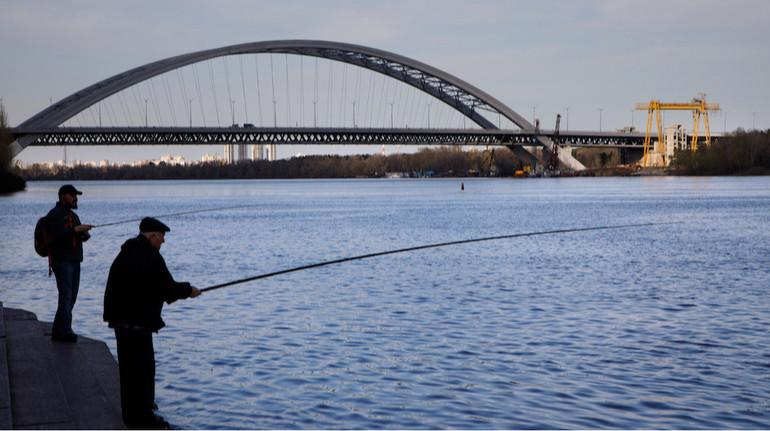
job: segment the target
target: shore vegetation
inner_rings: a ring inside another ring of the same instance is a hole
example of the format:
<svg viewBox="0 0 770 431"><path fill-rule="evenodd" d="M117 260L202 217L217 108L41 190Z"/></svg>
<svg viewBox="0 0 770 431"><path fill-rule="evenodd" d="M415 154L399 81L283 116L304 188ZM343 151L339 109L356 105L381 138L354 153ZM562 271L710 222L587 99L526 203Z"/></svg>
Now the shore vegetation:
<svg viewBox="0 0 770 431"><path fill-rule="evenodd" d="M9 146L13 140L11 136L7 119L7 115L4 106L0 103L0 194L5 194L23 190L26 188L26 182L18 173L18 169L12 166L12 159L10 156Z"/></svg>
<svg viewBox="0 0 770 431"><path fill-rule="evenodd" d="M716 142L709 146L700 146L697 152L681 151L676 153L672 166L673 172L686 175L770 175L770 129L762 131L745 131L740 129L732 134L731 139Z"/></svg>
<svg viewBox="0 0 770 431"><path fill-rule="evenodd" d="M188 165L175 165L162 162L137 166L56 166L52 168L45 165L35 164L23 169L22 174L27 180L103 180L176 179L283 179L306 178L379 178L390 177L511 176L522 166L507 147L481 151L476 150L464 151L458 147L425 148L416 153L384 155L318 155L297 157L273 161L240 161L235 163L211 162Z"/></svg>

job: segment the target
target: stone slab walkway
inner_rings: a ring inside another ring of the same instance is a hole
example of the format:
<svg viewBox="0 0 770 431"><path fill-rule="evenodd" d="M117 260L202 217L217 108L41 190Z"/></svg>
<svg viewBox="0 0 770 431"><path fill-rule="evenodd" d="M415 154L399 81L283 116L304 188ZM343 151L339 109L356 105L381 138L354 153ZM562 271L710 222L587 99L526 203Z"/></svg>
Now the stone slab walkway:
<svg viewBox="0 0 770 431"><path fill-rule="evenodd" d="M4 308L0 302L0 429L125 429L120 413L119 376L117 363L104 342L79 336L78 343L57 343L50 340L51 324L38 321L34 314L23 310Z"/></svg>

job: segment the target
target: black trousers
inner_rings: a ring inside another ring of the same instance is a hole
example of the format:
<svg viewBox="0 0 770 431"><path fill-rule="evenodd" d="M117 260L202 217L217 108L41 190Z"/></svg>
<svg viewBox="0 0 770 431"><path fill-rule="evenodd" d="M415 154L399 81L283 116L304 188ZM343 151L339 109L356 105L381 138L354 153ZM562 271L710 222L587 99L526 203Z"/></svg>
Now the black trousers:
<svg viewBox="0 0 770 431"><path fill-rule="evenodd" d="M155 396L155 364L154 351L151 331L142 329L115 328L120 376L121 405L123 421L130 427L140 427L151 423L154 417L153 408Z"/></svg>

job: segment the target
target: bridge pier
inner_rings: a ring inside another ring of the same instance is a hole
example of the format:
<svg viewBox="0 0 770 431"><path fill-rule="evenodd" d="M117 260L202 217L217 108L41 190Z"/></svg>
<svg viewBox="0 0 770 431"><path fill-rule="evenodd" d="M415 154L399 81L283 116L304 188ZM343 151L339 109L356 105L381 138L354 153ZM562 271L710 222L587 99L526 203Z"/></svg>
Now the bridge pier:
<svg viewBox="0 0 770 431"><path fill-rule="evenodd" d="M519 160L534 167L538 164L545 167L546 163L545 158L550 155L550 149L554 144L550 139L547 144L545 143L541 146L525 146L511 145L507 146ZM559 147L558 155L560 164L567 169L574 171L579 171L587 169L579 160L572 155L572 145L563 145ZM546 146L549 143L551 147Z"/></svg>
<svg viewBox="0 0 770 431"><path fill-rule="evenodd" d="M10 156L12 159L16 157L24 148L25 147L21 145L18 140L16 140L9 144L8 148Z"/></svg>

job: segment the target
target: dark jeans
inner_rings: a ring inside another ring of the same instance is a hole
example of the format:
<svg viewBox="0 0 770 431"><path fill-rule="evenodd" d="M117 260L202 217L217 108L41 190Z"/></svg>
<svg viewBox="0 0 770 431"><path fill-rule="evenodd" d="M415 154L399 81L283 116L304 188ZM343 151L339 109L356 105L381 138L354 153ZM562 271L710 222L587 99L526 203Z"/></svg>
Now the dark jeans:
<svg viewBox="0 0 770 431"><path fill-rule="evenodd" d="M115 328L120 378L121 405L123 420L130 427L150 427L154 418L153 409L155 394L155 364L154 351L151 331L142 329Z"/></svg>
<svg viewBox="0 0 770 431"><path fill-rule="evenodd" d="M55 260L52 263L52 268L56 279L58 294L58 304L52 328L52 335L64 335L73 334L72 325L72 312L78 295L80 276L80 262L59 261Z"/></svg>

